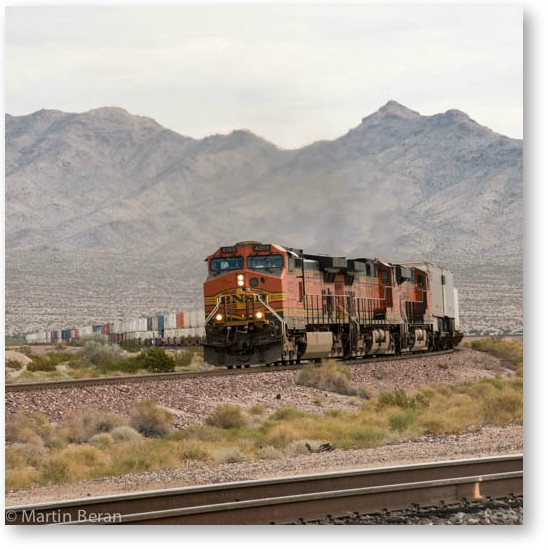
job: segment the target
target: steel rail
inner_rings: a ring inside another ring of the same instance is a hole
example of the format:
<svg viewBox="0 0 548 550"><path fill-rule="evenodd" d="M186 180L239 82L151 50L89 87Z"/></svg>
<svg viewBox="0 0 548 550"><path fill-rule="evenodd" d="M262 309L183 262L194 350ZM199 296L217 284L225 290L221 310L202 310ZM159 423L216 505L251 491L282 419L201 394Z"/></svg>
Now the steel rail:
<svg viewBox="0 0 548 550"><path fill-rule="evenodd" d="M297 365L265 366L258 366L247 369L230 369L183 372L117 376L94 378L87 378L63 380L51 380L38 382L18 383L5 384L5 393L77 387L106 385L168 380L179 379L187 379L246 374L254 374L281 371L291 371L303 369L305 363ZM456 350L444 350L444 351L410 354L398 356L388 356L346 360L348 364L357 364L414 359L431 356L453 353Z"/></svg>
<svg viewBox="0 0 548 550"><path fill-rule="evenodd" d="M116 523L160 523L207 524L288 522L303 519L316 519L331 514L379 511L383 509L402 509L418 503L422 505L457 502L462 498L473 500L487 495L493 498L511 493L520 494L522 490L523 455L500 456L376 468L267 479L97 497L8 508L15 524L60 523L109 523L114 517Z"/></svg>

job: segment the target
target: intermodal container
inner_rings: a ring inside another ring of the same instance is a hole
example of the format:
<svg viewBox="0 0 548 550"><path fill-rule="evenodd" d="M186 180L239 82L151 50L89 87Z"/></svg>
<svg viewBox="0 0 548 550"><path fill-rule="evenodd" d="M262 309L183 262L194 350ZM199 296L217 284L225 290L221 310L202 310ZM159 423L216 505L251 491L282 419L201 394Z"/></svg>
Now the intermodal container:
<svg viewBox="0 0 548 550"><path fill-rule="evenodd" d="M172 313L174 314L169 314L164 316L164 330L168 330L175 329L177 328L176 323L176 314Z"/></svg>

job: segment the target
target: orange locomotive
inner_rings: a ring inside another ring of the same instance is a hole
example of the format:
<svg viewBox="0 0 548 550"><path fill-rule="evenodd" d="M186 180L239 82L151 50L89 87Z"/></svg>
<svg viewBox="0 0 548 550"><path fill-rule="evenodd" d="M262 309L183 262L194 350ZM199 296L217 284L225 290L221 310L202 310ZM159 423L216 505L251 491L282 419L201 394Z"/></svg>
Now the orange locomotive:
<svg viewBox="0 0 548 550"><path fill-rule="evenodd" d="M319 360L324 357L347 358L449 348L458 344L463 336L458 327L458 299L451 272L426 262L410 264L389 264L377 259L336 257L305 254L302 250L250 241L220 248L207 258L209 275L204 283L206 341L204 345L205 360L211 364L228 367L299 362L304 359Z"/></svg>

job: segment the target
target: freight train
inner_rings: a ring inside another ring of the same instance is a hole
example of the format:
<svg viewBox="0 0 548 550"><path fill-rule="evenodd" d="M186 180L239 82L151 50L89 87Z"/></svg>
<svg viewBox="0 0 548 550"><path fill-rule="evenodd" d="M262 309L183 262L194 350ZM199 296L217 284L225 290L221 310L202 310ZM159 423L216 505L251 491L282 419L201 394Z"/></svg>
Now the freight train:
<svg viewBox="0 0 548 550"><path fill-rule="evenodd" d="M464 338L459 329L458 294L450 271L427 262L395 264L363 257L353 259L305 253L299 249L245 240L230 246L223 246L208 257L208 275L204 283L205 327L204 359L210 364L229 368L263 364L282 364L326 358L352 358L431 351L453 348Z"/></svg>
<svg viewBox="0 0 548 550"><path fill-rule="evenodd" d="M75 342L84 339L102 335L109 344L120 344L124 341L134 340L143 345L159 346L166 345L170 346L187 345L202 345L204 338L204 328L205 316L203 310L188 310L175 313L118 321L69 329L41 331L25 335L25 344L53 344L59 342Z"/></svg>

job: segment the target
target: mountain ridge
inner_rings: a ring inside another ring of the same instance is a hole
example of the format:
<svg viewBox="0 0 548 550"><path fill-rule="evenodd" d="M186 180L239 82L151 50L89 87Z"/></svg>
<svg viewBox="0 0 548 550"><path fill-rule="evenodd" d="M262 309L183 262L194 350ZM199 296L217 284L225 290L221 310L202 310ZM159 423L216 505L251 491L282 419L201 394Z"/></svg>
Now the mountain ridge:
<svg viewBox="0 0 548 550"><path fill-rule="evenodd" d="M203 274L197 262L220 245L247 239L283 243L315 252L385 258L394 261L416 260L443 261L449 268L465 263L498 262L501 256L521 258L522 236L522 141L497 134L456 109L425 117L392 99L339 138L316 142L300 149L285 150L245 129L194 139L165 128L151 118L133 115L120 107L102 107L78 114L46 109L19 117L6 115L6 253L39 254L48 251L78 255L105 253L120 257L142 258L153 265L181 261L190 266L187 276L197 281Z"/></svg>

